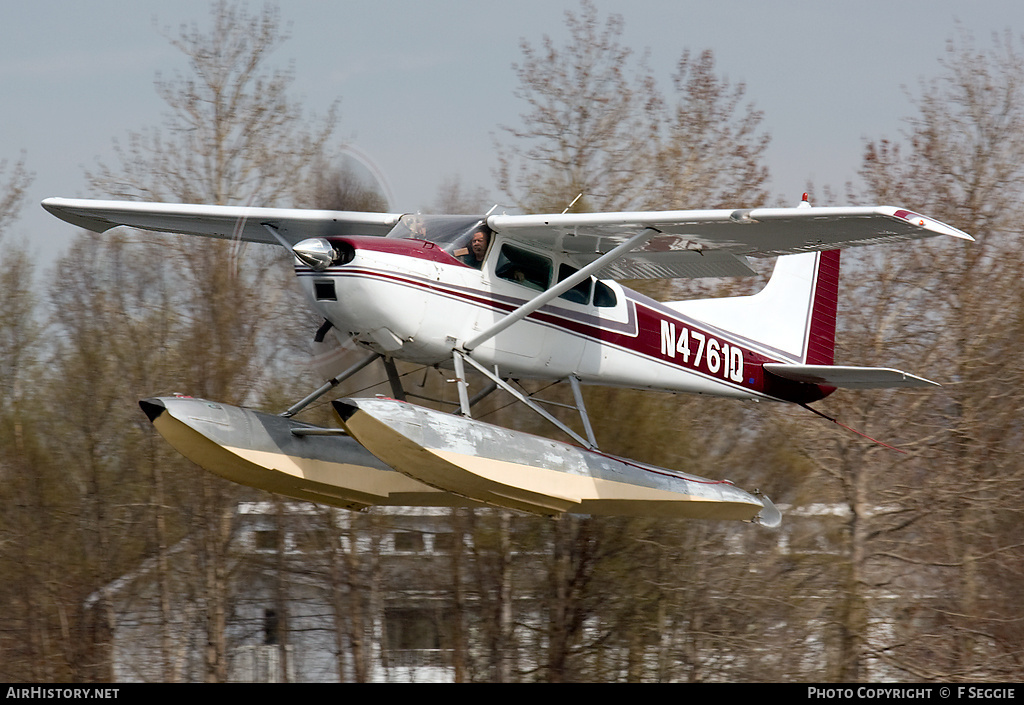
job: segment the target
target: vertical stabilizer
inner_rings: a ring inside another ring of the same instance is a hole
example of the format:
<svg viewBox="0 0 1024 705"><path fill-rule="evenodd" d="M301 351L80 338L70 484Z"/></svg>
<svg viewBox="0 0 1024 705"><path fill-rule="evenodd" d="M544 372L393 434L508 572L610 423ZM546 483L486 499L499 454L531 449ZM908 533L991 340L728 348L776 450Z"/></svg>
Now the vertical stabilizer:
<svg viewBox="0 0 1024 705"><path fill-rule="evenodd" d="M770 350L794 363L820 365L833 365L839 276L840 250L779 256L767 285L757 295L673 302L665 304L684 314L715 327L728 331Z"/></svg>

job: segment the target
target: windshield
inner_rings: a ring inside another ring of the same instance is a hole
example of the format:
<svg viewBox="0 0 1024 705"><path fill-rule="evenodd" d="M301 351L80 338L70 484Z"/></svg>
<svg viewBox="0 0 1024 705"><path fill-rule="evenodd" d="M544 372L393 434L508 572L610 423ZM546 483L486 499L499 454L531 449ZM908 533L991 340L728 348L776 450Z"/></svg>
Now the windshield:
<svg viewBox="0 0 1024 705"><path fill-rule="evenodd" d="M451 254L458 250L468 248L473 233L477 226L482 224L485 219L481 216L464 215L457 216L407 214L402 216L386 237L393 238L413 238L435 243Z"/></svg>

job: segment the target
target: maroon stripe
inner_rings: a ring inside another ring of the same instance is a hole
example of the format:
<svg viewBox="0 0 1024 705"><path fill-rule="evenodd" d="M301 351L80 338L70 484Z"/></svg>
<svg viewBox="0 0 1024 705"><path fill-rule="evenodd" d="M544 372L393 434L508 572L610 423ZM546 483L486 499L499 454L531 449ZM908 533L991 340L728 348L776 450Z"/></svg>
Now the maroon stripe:
<svg viewBox="0 0 1024 705"><path fill-rule="evenodd" d="M806 364L831 365L834 361L834 356L840 263L840 250L823 251L819 257L819 263L811 311L806 359Z"/></svg>

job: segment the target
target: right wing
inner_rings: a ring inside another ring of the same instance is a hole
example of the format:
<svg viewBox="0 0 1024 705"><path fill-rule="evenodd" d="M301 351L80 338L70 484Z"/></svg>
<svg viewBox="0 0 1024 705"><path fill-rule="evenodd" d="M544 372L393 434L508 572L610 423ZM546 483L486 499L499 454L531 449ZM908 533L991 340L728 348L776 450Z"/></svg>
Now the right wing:
<svg viewBox="0 0 1024 705"><path fill-rule="evenodd" d="M859 207L804 207L772 208L535 215L491 215L486 222L495 231L520 242L567 254L579 266L586 265L638 232L647 229L653 234L646 242L597 274L599 278L623 279L752 275L746 257L767 257L804 252L898 242L942 235L973 241L968 234L933 219L902 208L887 206Z"/></svg>
<svg viewBox="0 0 1024 705"><path fill-rule="evenodd" d="M292 245L306 238L340 235L387 235L402 214L317 210L181 204L54 198L48 198L41 203L45 209L62 220L95 232L101 232L122 225L153 231L160 231L272 244L281 244L264 226L271 226Z"/></svg>

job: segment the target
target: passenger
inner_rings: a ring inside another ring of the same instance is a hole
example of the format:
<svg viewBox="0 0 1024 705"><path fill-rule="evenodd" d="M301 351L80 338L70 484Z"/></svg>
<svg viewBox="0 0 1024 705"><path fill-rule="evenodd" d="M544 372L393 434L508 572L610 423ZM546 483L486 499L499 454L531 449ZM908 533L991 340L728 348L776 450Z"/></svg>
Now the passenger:
<svg viewBox="0 0 1024 705"><path fill-rule="evenodd" d="M485 225L480 225L473 231L468 250L462 250L459 254L459 258L463 263L478 269L481 269L489 244L491 232L489 228Z"/></svg>

